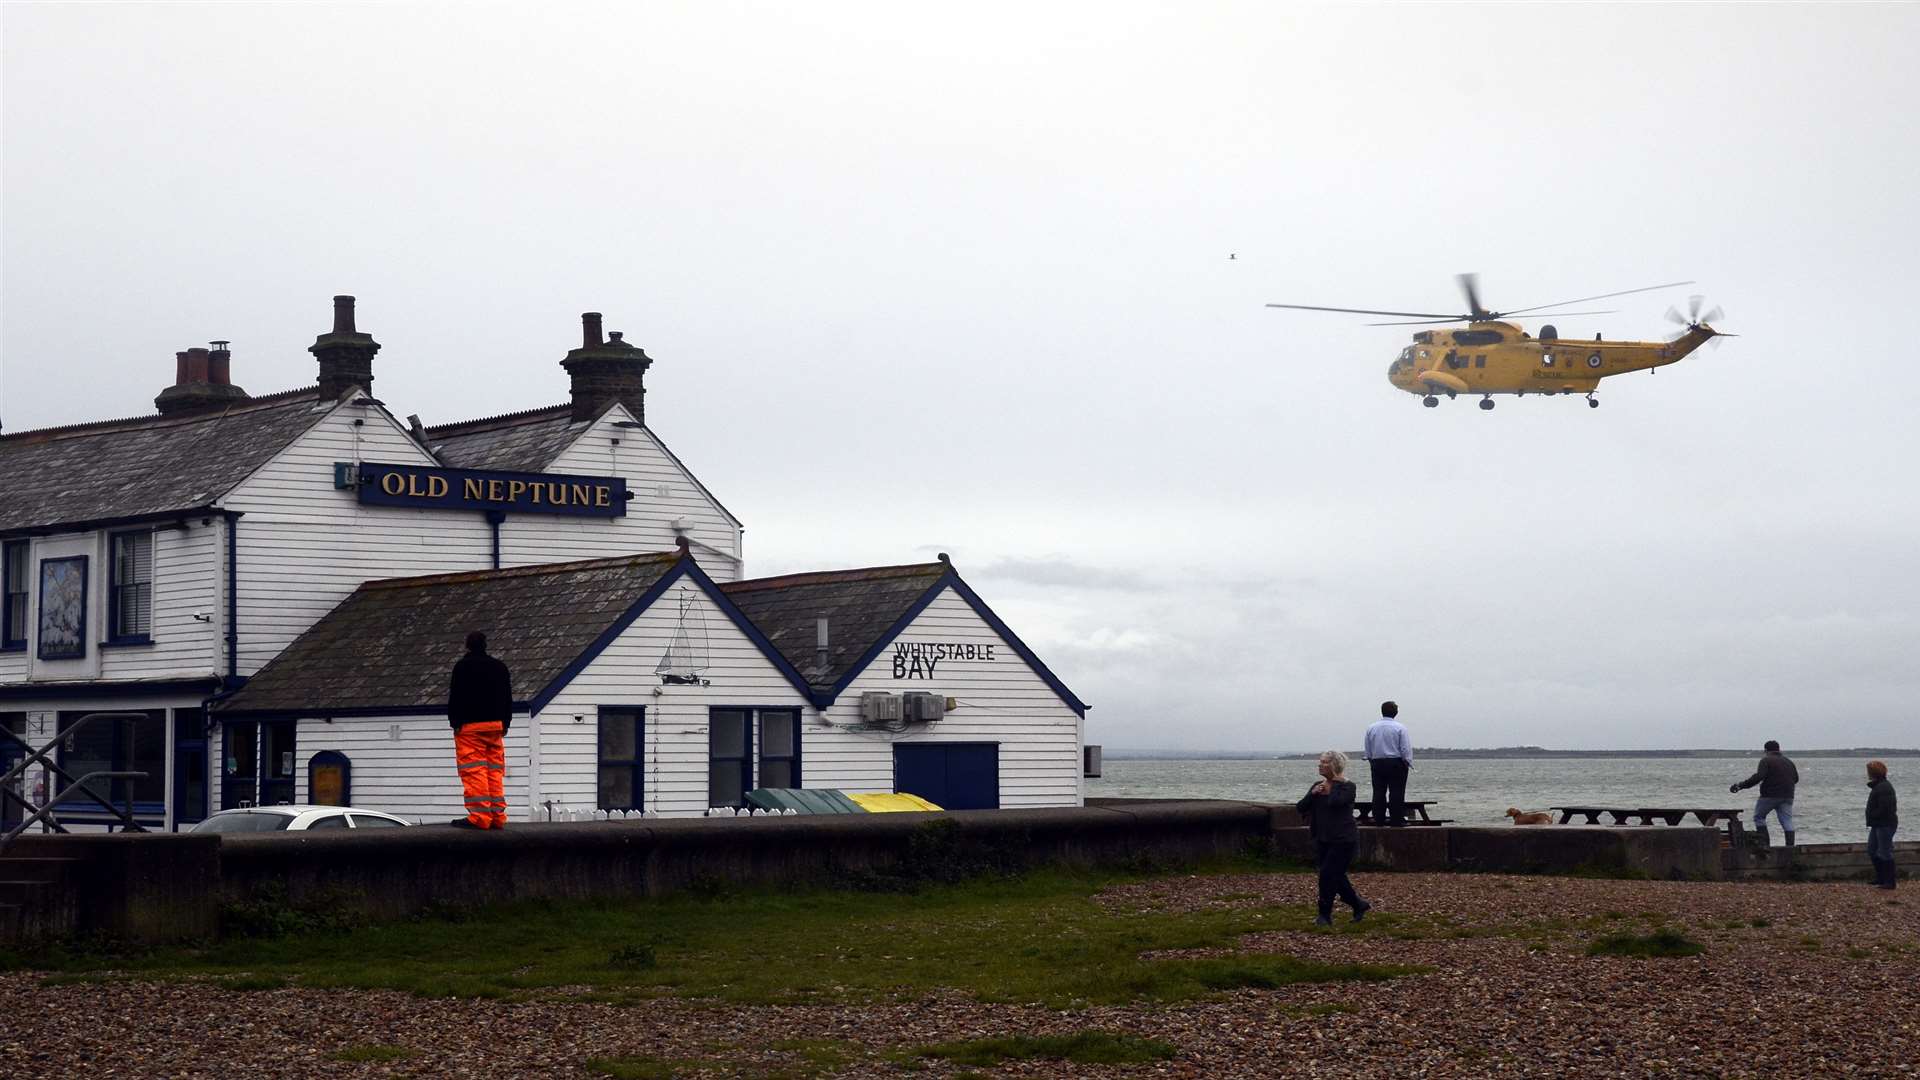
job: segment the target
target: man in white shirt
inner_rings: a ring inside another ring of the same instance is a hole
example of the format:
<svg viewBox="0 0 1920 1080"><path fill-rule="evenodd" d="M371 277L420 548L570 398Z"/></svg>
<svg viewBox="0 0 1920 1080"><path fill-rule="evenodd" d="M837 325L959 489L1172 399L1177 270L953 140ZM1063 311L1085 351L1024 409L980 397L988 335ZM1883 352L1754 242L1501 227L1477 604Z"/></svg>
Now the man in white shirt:
<svg viewBox="0 0 1920 1080"><path fill-rule="evenodd" d="M1365 733L1364 753L1369 763L1372 781L1372 823L1402 827L1407 824L1405 790L1412 759L1411 741L1406 728L1397 720L1398 708L1396 702L1388 701L1381 704L1381 718L1370 726Z"/></svg>

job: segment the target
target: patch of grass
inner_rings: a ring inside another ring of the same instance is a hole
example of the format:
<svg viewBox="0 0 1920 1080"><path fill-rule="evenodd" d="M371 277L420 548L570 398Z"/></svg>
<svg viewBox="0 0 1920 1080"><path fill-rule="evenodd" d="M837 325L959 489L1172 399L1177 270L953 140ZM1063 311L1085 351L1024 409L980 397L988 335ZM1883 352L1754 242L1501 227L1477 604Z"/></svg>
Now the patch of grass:
<svg viewBox="0 0 1920 1080"><path fill-rule="evenodd" d="M607 967L617 970L633 971L648 970L657 967L657 957L655 949L651 944L640 943L623 945L609 954L607 960Z"/></svg>
<svg viewBox="0 0 1920 1080"><path fill-rule="evenodd" d="M919 1058L935 1058L971 1066L992 1066L1011 1061L1066 1061L1081 1064L1141 1064L1170 1059L1176 1055L1177 1048L1165 1042L1124 1034L1094 1030L1065 1035L1028 1036L1023 1034L935 1044L914 1048L908 1053Z"/></svg>
<svg viewBox="0 0 1920 1080"><path fill-rule="evenodd" d="M685 1074L683 1063L647 1056L626 1056L622 1057L588 1059L583 1065L589 1073L621 1080L672 1080Z"/></svg>
<svg viewBox="0 0 1920 1080"><path fill-rule="evenodd" d="M588 987L594 999L629 1005L664 996L746 1003L851 1003L914 999L936 989L954 989L987 1001L1036 1002L1058 1007L1191 998L1245 986L1282 986L1305 981L1380 980L1418 970L1398 967L1316 964L1268 954L1206 960L1156 954L1235 948L1249 932L1308 929L1312 910L1302 905L1209 906L1197 911L1115 911L1096 899L1104 888L1136 878L1110 873L1049 871L1021 877L995 877L920 887L909 901L896 892L754 891L714 899L690 895L592 903L531 902L472 911L464 922L424 919L335 930L277 933L117 956L64 954L48 967L72 973L115 972L146 979L228 979L261 989L294 983L305 988L394 989L429 997L525 999L552 987ZM1341 930L1366 934L1392 930L1385 917ZM1246 873L1244 861L1217 865L1215 871Z"/></svg>
<svg viewBox="0 0 1920 1080"><path fill-rule="evenodd" d="M1770 919L1763 917L1755 917L1748 920L1748 925L1753 928L1758 929L1764 929L1769 927L1773 924Z"/></svg>
<svg viewBox="0 0 1920 1080"><path fill-rule="evenodd" d="M1849 946L1846 951L1847 957L1851 959L1863 959L1867 958L1871 955L1870 950L1856 946Z"/></svg>
<svg viewBox="0 0 1920 1080"><path fill-rule="evenodd" d="M1593 956L1678 957L1697 955L1704 951L1704 946L1687 938L1675 929L1663 927L1646 936L1627 933L1608 935L1596 939L1589 944L1586 954Z"/></svg>
<svg viewBox="0 0 1920 1080"><path fill-rule="evenodd" d="M1815 936L1808 935L1800 937L1796 944L1796 948L1802 949L1808 951L1817 951L1823 947L1821 939Z"/></svg>
<svg viewBox="0 0 1920 1080"><path fill-rule="evenodd" d="M291 985L291 980L284 975L274 974L246 973L219 979L218 984L222 989L238 992L257 992L283 989Z"/></svg>
<svg viewBox="0 0 1920 1080"><path fill-rule="evenodd" d="M770 1044L772 1049L795 1055L803 1069L800 1073L785 1072L780 1075L793 1075L812 1076L840 1071L855 1061L859 1054L859 1044L841 1040L825 1039L787 1039Z"/></svg>
<svg viewBox="0 0 1920 1080"><path fill-rule="evenodd" d="M389 1044L361 1044L348 1047L327 1055L328 1059L334 1061L355 1063L366 1062L390 1062L403 1060L412 1056L414 1052L405 1047Z"/></svg>

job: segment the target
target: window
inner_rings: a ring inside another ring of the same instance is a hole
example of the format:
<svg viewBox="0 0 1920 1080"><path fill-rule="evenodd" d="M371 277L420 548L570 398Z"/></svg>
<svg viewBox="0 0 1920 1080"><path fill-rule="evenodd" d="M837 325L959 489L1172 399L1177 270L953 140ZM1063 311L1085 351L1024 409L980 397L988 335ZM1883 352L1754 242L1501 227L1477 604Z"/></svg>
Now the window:
<svg viewBox="0 0 1920 1080"><path fill-rule="evenodd" d="M751 788L751 738L750 723L753 713L748 709L712 709L710 713L709 748L709 806L745 806L745 792Z"/></svg>
<svg viewBox="0 0 1920 1080"><path fill-rule="evenodd" d="M26 644L29 542L23 540L8 542L0 550L0 650L24 649Z"/></svg>
<svg viewBox="0 0 1920 1080"><path fill-rule="evenodd" d="M1474 356L1474 368L1485 368L1487 356L1483 354Z"/></svg>
<svg viewBox="0 0 1920 1080"><path fill-rule="evenodd" d="M307 831L316 831L326 829L339 829L344 830L348 828L347 815L343 814L333 814L328 816L315 819L307 826Z"/></svg>
<svg viewBox="0 0 1920 1080"><path fill-rule="evenodd" d="M153 532L148 531L112 534L109 591L109 641L113 643L143 643L150 640L151 629Z"/></svg>
<svg viewBox="0 0 1920 1080"><path fill-rule="evenodd" d="M597 808L605 810L644 810L643 760L644 756L644 710L639 708L603 708L599 710L598 751L598 781Z"/></svg>
<svg viewBox="0 0 1920 1080"><path fill-rule="evenodd" d="M800 715L798 710L768 710L759 711L759 753L758 788L797 788L802 786L800 776Z"/></svg>
<svg viewBox="0 0 1920 1080"><path fill-rule="evenodd" d="M1504 335L1498 331L1485 331L1466 330L1453 332L1452 337L1454 344L1464 346L1472 346L1496 344L1504 342Z"/></svg>
<svg viewBox="0 0 1920 1080"><path fill-rule="evenodd" d="M405 823L387 818L364 814L351 814L353 828L379 828L402 827Z"/></svg>
<svg viewBox="0 0 1920 1080"><path fill-rule="evenodd" d="M96 779L84 785L114 805L124 806L131 801L135 813L145 816L163 814L166 782L166 723L164 710L148 710L137 719L96 719L77 726L86 712L60 712L58 719L60 731L65 735L59 747L58 761L62 769L75 778L97 771L128 771L145 773L143 778L120 780ZM78 812L103 810L80 795L71 805Z"/></svg>

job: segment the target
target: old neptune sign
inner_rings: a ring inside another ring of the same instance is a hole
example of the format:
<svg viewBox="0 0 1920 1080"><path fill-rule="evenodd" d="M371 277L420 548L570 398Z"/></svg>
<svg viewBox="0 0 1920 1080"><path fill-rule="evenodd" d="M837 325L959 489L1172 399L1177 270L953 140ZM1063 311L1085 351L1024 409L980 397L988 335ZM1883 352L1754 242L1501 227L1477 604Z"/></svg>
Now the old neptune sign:
<svg viewBox="0 0 1920 1080"><path fill-rule="evenodd" d="M613 477L455 469L401 464L365 463L359 466L356 485L360 504L422 508L605 517L625 516L629 494L623 478Z"/></svg>

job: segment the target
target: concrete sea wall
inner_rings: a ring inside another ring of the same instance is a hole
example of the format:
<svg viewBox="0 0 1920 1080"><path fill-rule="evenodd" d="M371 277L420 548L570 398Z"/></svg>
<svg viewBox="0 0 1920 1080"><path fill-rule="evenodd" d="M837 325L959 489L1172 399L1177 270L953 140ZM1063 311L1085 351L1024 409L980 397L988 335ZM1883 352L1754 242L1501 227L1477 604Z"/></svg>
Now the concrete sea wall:
<svg viewBox="0 0 1920 1080"><path fill-rule="evenodd" d="M502 833L475 833L444 827L279 834L23 837L0 860L0 884L20 885L15 896L0 895L0 941L97 934L147 942L208 937L237 912L303 911L388 919L438 907L464 908L519 900L574 900L650 896L720 887L813 887L898 888L985 872L1014 872L1044 867L1152 866L1260 852L1312 861L1312 843L1291 807L1224 801L1115 801L1080 808L845 816L646 820L515 825ZM1538 826L1362 828L1358 862L1364 867L1409 871L1626 874L1662 878L1865 876L1865 852L1798 849L1792 863L1723 852L1721 831L1705 827ZM1910 866L1920 862L1920 844L1908 843L1898 856Z"/></svg>

